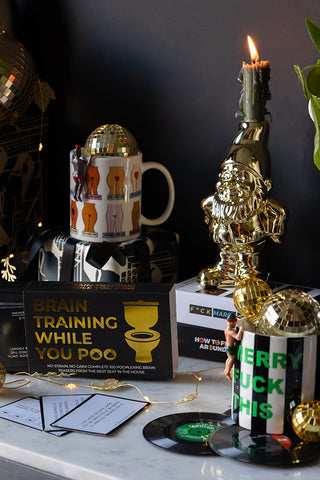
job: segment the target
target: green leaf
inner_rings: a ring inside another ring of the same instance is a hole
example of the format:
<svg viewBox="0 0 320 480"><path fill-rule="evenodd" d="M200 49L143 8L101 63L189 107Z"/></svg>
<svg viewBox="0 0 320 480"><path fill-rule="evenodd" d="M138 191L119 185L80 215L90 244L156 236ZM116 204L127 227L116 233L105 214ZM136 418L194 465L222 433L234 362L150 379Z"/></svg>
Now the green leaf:
<svg viewBox="0 0 320 480"><path fill-rule="evenodd" d="M306 80L308 89L311 93L317 97L320 97L320 66L316 66L318 67L313 68L308 72Z"/></svg>
<svg viewBox="0 0 320 480"><path fill-rule="evenodd" d="M294 65L294 69L300 80L302 84L303 91L306 98L310 98L310 93L308 89L307 83L305 78L300 67L298 65Z"/></svg>
<svg viewBox="0 0 320 480"><path fill-rule="evenodd" d="M306 18L305 23L310 36L314 44L320 53L320 28L313 22L308 18Z"/></svg>
<svg viewBox="0 0 320 480"><path fill-rule="evenodd" d="M315 126L314 148L314 162L318 169L320 170L320 137L319 133L320 123L320 99L315 96L311 94L310 98L311 102L311 107L313 118L313 119Z"/></svg>

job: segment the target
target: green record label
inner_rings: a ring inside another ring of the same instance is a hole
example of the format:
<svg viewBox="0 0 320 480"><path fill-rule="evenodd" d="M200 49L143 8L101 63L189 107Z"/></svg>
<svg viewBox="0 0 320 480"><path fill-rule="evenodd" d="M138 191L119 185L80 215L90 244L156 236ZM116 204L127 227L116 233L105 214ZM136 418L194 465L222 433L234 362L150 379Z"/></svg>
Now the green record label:
<svg viewBox="0 0 320 480"><path fill-rule="evenodd" d="M207 441L210 435L220 427L209 423L190 423L188 424L184 424L177 427L175 431L175 435L179 438L184 440L196 442L202 442Z"/></svg>

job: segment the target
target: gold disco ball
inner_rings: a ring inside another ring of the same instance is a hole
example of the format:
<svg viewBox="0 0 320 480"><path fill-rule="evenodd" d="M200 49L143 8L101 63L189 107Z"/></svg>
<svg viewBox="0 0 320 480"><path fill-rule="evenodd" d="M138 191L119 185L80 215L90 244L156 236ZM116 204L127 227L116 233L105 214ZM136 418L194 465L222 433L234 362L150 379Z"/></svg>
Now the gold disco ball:
<svg viewBox="0 0 320 480"><path fill-rule="evenodd" d="M13 122L25 112L29 106L33 98L36 75L36 69L32 57L25 47L16 39L11 35L4 31L0 31L0 126L7 125Z"/></svg>
<svg viewBox="0 0 320 480"><path fill-rule="evenodd" d="M106 124L95 129L89 136L86 141L84 148L84 155L88 157L88 156L92 155L104 157L105 156L121 156L123 157L131 155L135 155L139 153L137 142L133 135L126 129L116 124Z"/></svg>
<svg viewBox="0 0 320 480"><path fill-rule="evenodd" d="M297 406L293 413L292 418L292 426L294 431L298 437L304 441L309 442L320 442L320 400L312 400L301 403Z"/></svg>
<svg viewBox="0 0 320 480"><path fill-rule="evenodd" d="M266 282L254 276L247 276L238 282L233 293L233 299L235 307L241 314L255 323L257 321L259 313L265 300L272 294L272 289Z"/></svg>
<svg viewBox="0 0 320 480"><path fill-rule="evenodd" d="M0 390L1 390L4 384L6 375L6 371L2 364L0 362Z"/></svg>
<svg viewBox="0 0 320 480"><path fill-rule="evenodd" d="M266 328L266 332L271 335L276 335L291 337L301 337L307 335L314 335L319 333L320 327L320 307L318 302L310 295L299 289L284 289L284 290L274 293L265 301L260 312L260 321Z"/></svg>

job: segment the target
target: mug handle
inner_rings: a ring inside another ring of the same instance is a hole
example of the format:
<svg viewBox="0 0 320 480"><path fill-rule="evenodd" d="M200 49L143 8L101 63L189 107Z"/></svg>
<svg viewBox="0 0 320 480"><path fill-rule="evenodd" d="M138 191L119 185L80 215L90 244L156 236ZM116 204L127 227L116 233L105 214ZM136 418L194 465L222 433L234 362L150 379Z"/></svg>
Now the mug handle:
<svg viewBox="0 0 320 480"><path fill-rule="evenodd" d="M173 209L175 197L175 190L173 181L171 175L165 166L159 163L155 162L142 162L141 167L141 176L146 171L150 169L155 169L160 171L165 177L167 181L169 193L168 203L163 213L158 218L152 219L147 218L141 214L140 217L140 224L148 225L151 226L155 226L165 222L169 217Z"/></svg>

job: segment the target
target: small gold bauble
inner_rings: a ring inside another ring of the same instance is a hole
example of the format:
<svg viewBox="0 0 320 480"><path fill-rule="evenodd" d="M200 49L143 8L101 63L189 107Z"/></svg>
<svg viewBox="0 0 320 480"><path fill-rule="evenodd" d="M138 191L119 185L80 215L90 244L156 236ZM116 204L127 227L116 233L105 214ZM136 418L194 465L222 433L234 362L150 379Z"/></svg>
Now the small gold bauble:
<svg viewBox="0 0 320 480"><path fill-rule="evenodd" d="M320 400L313 400L299 404L295 409L292 416L292 426L294 431L298 437L304 441L309 442L320 442Z"/></svg>
<svg viewBox="0 0 320 480"><path fill-rule="evenodd" d="M6 375L6 371L2 364L0 362L0 390L1 390L4 384Z"/></svg>
<svg viewBox="0 0 320 480"><path fill-rule="evenodd" d="M254 276L249 276L244 278L236 285L233 296L233 299L235 307L240 313L250 320L255 321L257 318L264 302L272 293L271 287L264 281Z"/></svg>
<svg viewBox="0 0 320 480"><path fill-rule="evenodd" d="M293 413L296 408L301 402L301 390L302 389L297 386L295 387L294 387L290 394L289 394L287 402L287 414L286 418L289 425L290 424L292 420Z"/></svg>
<svg viewBox="0 0 320 480"><path fill-rule="evenodd" d="M84 148L84 153L86 157L93 155L102 157L107 156L124 156L135 155L139 153L138 145L133 135L127 129L115 124L106 124L95 129L89 136L86 141Z"/></svg>
<svg viewBox="0 0 320 480"><path fill-rule="evenodd" d="M16 39L8 33L4 31L0 31L0 126L6 125L13 122L27 110L33 98L34 88L36 77L36 69L32 57L25 47Z"/></svg>
<svg viewBox="0 0 320 480"><path fill-rule="evenodd" d="M264 303L260 312L260 319L261 323L265 324L266 330L270 335L280 335L290 337L299 337L307 335L314 335L319 333L320 327L320 307L318 302L310 295L299 289L285 289L271 295Z"/></svg>

